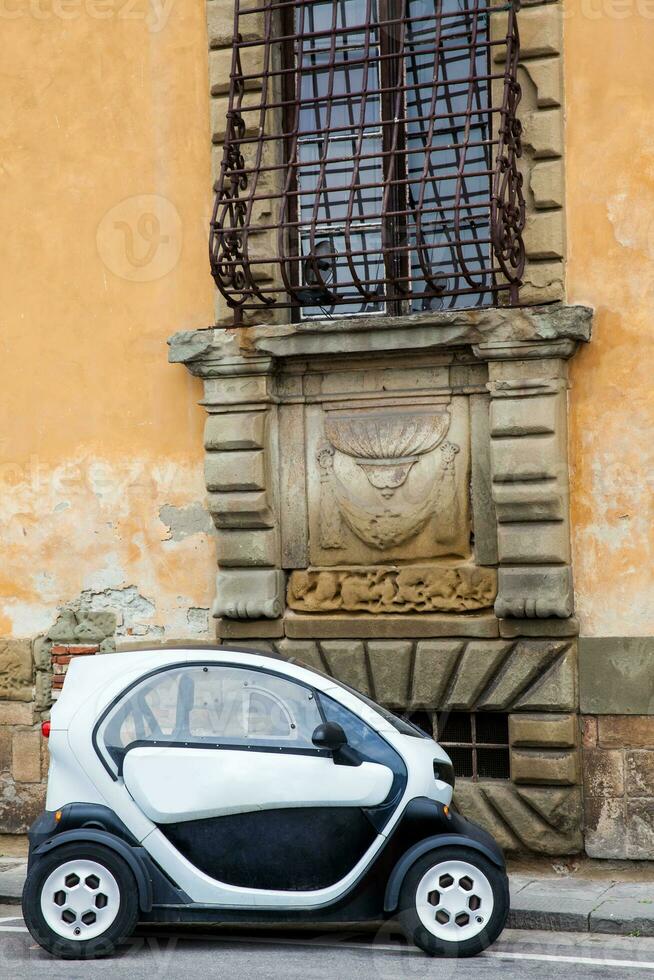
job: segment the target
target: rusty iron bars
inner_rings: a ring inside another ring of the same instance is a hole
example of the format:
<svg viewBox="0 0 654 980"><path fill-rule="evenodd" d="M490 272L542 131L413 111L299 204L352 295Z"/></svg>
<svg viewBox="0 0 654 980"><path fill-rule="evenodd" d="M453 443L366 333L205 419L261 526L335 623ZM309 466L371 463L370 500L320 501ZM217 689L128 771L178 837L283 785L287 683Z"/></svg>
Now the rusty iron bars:
<svg viewBox="0 0 654 980"><path fill-rule="evenodd" d="M393 314L517 302L525 258L522 237L526 210L517 160L520 155L517 0L498 7L473 0L236 0L231 77L223 155L210 231L210 257L215 282L239 321L243 310L296 309L302 317L380 313ZM490 27L495 17L503 18L500 29Z"/></svg>
<svg viewBox="0 0 654 980"><path fill-rule="evenodd" d="M510 751L507 714L491 712L444 712L437 716L437 732L433 735L450 756L457 776L472 778L473 782L485 778L509 779L510 775Z"/></svg>

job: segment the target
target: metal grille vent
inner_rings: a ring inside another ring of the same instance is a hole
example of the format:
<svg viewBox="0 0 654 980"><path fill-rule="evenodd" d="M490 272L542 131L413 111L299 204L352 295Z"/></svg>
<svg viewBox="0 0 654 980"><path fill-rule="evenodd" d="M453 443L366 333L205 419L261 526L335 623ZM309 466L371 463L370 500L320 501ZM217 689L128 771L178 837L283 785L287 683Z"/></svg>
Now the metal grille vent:
<svg viewBox="0 0 654 980"><path fill-rule="evenodd" d="M407 313L506 302L516 303L525 257L521 234L526 216L517 161L521 152L519 123L515 115L521 92L516 79L519 43L514 0L503 6L485 6L477 0L236 0L233 56L224 151L211 226L210 247L213 276L234 311L293 307L303 316ZM491 18L500 15L507 30L491 30Z"/></svg>

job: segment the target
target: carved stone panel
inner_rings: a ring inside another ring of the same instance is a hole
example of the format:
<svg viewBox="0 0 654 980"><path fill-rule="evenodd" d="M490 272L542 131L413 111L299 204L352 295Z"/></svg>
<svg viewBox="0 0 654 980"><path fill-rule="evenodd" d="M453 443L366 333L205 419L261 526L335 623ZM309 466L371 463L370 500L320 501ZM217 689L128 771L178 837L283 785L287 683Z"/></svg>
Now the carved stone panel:
<svg viewBox="0 0 654 980"><path fill-rule="evenodd" d="M311 565L371 564L392 559L430 559L448 557L460 560L470 556L469 469L469 427L467 398L445 397L420 406L390 398L389 402L312 405L307 408L308 425L307 468L309 512L309 556Z"/></svg>
<svg viewBox="0 0 654 980"><path fill-rule="evenodd" d="M494 569L463 565L457 566L423 565L390 566L380 565L372 567L349 566L295 571L290 575L287 596L288 607L303 612L328 612L333 611L379 613L433 612L456 612L475 611L492 607L496 593L496 574Z"/></svg>

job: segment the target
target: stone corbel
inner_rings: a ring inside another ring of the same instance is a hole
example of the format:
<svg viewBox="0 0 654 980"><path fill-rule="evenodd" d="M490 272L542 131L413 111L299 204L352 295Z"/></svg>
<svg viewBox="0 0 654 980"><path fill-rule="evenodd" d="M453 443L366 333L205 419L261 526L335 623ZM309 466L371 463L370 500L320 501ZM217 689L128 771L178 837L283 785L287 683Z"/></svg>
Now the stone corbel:
<svg viewBox="0 0 654 980"><path fill-rule="evenodd" d="M568 339L555 339L550 342L483 343L472 347L476 356L487 361L489 374L492 497L497 516L499 572L495 613L500 618L548 619L572 617L574 610L569 519L569 480L567 456L567 359L576 351L576 341Z"/></svg>
<svg viewBox="0 0 654 980"><path fill-rule="evenodd" d="M237 332L219 329L176 334L170 341L170 361L185 364L189 371L203 380L204 396L202 403L208 414L205 427L205 476L209 507L217 532L218 565L216 597L213 608L214 617L230 620L279 619L284 609L285 577L280 568L279 508L275 461L277 453L277 409L272 387L272 361L271 357L245 354L239 346Z"/></svg>

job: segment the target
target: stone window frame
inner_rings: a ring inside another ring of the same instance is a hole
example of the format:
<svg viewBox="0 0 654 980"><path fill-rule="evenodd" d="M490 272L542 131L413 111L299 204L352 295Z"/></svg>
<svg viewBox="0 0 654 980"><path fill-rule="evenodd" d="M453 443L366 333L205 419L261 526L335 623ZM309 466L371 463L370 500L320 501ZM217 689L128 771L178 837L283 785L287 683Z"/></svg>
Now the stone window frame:
<svg viewBox="0 0 654 980"><path fill-rule="evenodd" d="M519 112L522 129L522 156L519 162L526 202L526 225L523 235L526 253L526 264L520 289L520 305L534 305L564 300L565 236L565 200L563 139L563 0L537 0L519 11L520 49L518 78L522 91ZM222 0L206 0L209 58L209 81L211 100L212 175L215 182L220 176L228 99L234 25L234 6ZM215 326L233 326L234 316L221 294L216 290ZM286 322L287 310L266 311L265 322ZM506 30L502 13L491 20L498 35ZM244 314L244 323L262 322L262 314ZM504 56L498 48L497 60L500 64Z"/></svg>

